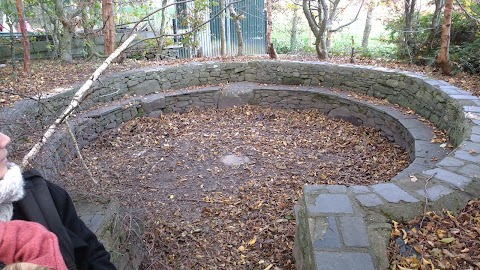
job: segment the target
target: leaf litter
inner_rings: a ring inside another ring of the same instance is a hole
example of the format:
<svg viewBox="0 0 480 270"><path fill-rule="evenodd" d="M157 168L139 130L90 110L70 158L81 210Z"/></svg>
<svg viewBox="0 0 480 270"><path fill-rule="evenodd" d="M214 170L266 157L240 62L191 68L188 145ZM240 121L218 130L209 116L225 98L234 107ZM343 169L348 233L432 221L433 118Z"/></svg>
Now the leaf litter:
<svg viewBox="0 0 480 270"><path fill-rule="evenodd" d="M388 251L391 265L391 269L420 269L424 270L439 269L455 269L470 270L480 269L480 200L471 200L456 216L449 211L445 210L441 213L429 212L424 215L415 218L402 224L393 221L393 227L390 244Z"/></svg>
<svg viewBox="0 0 480 270"><path fill-rule="evenodd" d="M330 119L317 110L285 110L252 106L228 109L197 109L181 114L175 113L162 115L158 118L136 118L111 131L105 132L94 142L82 150L82 156L101 185L96 185L85 177L77 160L64 170L63 185L74 192L117 198L123 205L141 210L145 223L144 242L149 252L142 268L150 269L295 269L292 251L295 229L293 206L301 195L303 184L316 184L367 185L387 181L409 164L408 154L401 148L391 143L372 128L353 125L340 119ZM229 167L220 162L221 157L231 154L249 157L250 163Z"/></svg>

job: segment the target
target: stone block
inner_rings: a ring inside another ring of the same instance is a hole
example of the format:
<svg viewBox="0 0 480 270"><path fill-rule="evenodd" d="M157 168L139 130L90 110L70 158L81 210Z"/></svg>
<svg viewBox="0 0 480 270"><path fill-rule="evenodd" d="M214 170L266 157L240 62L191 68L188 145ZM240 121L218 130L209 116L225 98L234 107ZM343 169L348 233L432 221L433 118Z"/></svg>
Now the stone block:
<svg viewBox="0 0 480 270"><path fill-rule="evenodd" d="M156 91L160 91L161 89L159 82L156 80L149 80L142 82L131 87L130 86L130 90L134 92L137 95L144 95L156 92Z"/></svg>
<svg viewBox="0 0 480 270"><path fill-rule="evenodd" d="M446 157L438 163L437 164L438 166L445 167L460 167L464 165L465 163L465 162L459 159L452 157Z"/></svg>
<svg viewBox="0 0 480 270"><path fill-rule="evenodd" d="M376 194L372 193L367 193L369 194L360 194L354 197L359 201L359 203L362 205L366 207L372 207L380 205L384 204L383 203L383 202Z"/></svg>
<svg viewBox="0 0 480 270"><path fill-rule="evenodd" d="M314 205L310 204L307 205L307 211L309 216L321 216L327 214L353 214L354 212L352 205L348 196L341 194L320 194L316 199Z"/></svg>
<svg viewBox="0 0 480 270"><path fill-rule="evenodd" d="M475 164L469 164L465 166L460 168L457 172L468 177L475 178L480 178L480 166Z"/></svg>
<svg viewBox="0 0 480 270"><path fill-rule="evenodd" d="M346 186L342 185L327 185L326 187L329 193L346 193L347 190Z"/></svg>
<svg viewBox="0 0 480 270"><path fill-rule="evenodd" d="M449 194L453 192L453 190L449 188L442 185L436 185L429 188L427 188L427 190L426 194L424 189L417 190L417 193L423 197L427 196L427 198L431 201L435 201L444 196Z"/></svg>
<svg viewBox="0 0 480 270"><path fill-rule="evenodd" d="M476 163L480 163L480 154L473 154L468 152L470 151L460 150L456 150L454 156L457 158Z"/></svg>
<svg viewBox="0 0 480 270"><path fill-rule="evenodd" d="M358 194L367 193L371 192L369 188L366 186L362 186L357 185L349 187L349 190L355 194Z"/></svg>
<svg viewBox="0 0 480 270"><path fill-rule="evenodd" d="M345 246L350 247L367 247L370 245L367 230L364 221L362 217L340 217L340 229L343 239Z"/></svg>
<svg viewBox="0 0 480 270"><path fill-rule="evenodd" d="M370 187L378 194L382 197L389 202L393 203L397 203L401 201L408 202L418 202L418 200L402 189L396 185L391 183L384 183L380 184L377 184Z"/></svg>
<svg viewBox="0 0 480 270"><path fill-rule="evenodd" d="M315 252L315 257L316 270L374 270L375 268L370 254L366 253L354 252L326 252L323 251L319 252Z"/></svg>
<svg viewBox="0 0 480 270"><path fill-rule="evenodd" d="M423 174L431 176L434 175L434 178L437 179L447 182L461 189L465 188L472 180L471 179L457 174L440 168L436 168L431 170L423 171Z"/></svg>
<svg viewBox="0 0 480 270"><path fill-rule="evenodd" d="M156 94L154 95L149 95L143 98L142 97L141 103L143 111L147 114L151 113L151 112L160 110L165 108L166 107L165 100L165 96L162 94Z"/></svg>
<svg viewBox="0 0 480 270"><path fill-rule="evenodd" d="M335 221L335 217L321 218L309 218L309 227L312 244L314 250L330 249L339 248L341 247L341 242L336 220Z"/></svg>

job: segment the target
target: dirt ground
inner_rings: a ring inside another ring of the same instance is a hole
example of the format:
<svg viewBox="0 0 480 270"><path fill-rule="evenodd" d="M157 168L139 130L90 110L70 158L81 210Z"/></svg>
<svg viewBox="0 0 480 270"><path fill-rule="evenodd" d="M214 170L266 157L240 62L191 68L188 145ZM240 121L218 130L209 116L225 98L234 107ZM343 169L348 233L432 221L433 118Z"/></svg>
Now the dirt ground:
<svg viewBox="0 0 480 270"><path fill-rule="evenodd" d="M293 207L305 184L325 184L364 185L387 181L408 164L408 155L401 149L388 141L371 128L354 126L344 121L327 118L318 111L279 110L248 106L221 110L196 110L182 114L167 114L157 118L139 118L126 123L117 130L107 132L93 144L82 151L85 160L100 185L95 185L75 161L65 171L64 179L77 179L64 182L68 190L118 198L123 205L138 209L146 220L144 240L149 252L143 269L264 269L271 265L277 269L295 269L292 253L295 223ZM229 166L222 163L221 158L227 155L245 156L250 160L245 164Z"/></svg>

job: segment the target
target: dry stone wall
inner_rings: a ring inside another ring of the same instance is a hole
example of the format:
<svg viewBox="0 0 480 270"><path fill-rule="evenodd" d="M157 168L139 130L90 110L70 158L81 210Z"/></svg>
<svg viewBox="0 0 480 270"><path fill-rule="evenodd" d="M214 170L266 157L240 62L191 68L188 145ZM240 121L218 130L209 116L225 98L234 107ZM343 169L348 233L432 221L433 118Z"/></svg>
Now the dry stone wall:
<svg viewBox="0 0 480 270"><path fill-rule="evenodd" d="M478 98L445 82L431 79L419 74L373 67L278 61L254 61L247 63L192 63L176 67L160 67L127 72L106 78L95 84L88 99L77 112L73 130L81 147L95 139L104 130L114 128L136 116L147 114L153 116L170 112L182 112L193 107L223 108L236 105L249 104L285 108L316 108L333 117L338 117L359 125L365 124L376 127L389 139L410 150L412 164L390 182L368 186L306 186L302 197L295 209L297 224L295 255L298 269L385 269L388 264L385 251L390 229L389 218L409 218L421 212L426 201L432 209L448 208L454 210L463 207L468 199L476 197L480 194L480 156L474 153L480 153L480 102ZM388 106L366 103L342 93L330 91L329 87L354 91L386 100L410 109L433 122L438 127L446 130L451 142L455 147L448 155L444 150L430 143L433 134L431 129L414 116L402 114ZM45 174L54 178L62 164L74 151L66 130L58 133L47 148L47 152L37 159L42 161ZM46 98L28 108L33 116L54 118L65 106L73 91ZM105 108L92 110L100 103L112 103ZM213 85L199 89L184 90L190 86ZM411 182L410 175L414 175L419 181Z"/></svg>

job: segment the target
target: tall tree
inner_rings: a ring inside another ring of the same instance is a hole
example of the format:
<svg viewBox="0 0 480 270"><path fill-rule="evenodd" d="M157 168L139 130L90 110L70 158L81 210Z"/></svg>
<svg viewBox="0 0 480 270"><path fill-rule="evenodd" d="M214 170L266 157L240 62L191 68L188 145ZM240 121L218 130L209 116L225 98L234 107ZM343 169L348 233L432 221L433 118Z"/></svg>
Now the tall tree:
<svg viewBox="0 0 480 270"><path fill-rule="evenodd" d="M226 55L226 41L225 22L226 22L225 17L225 11L221 11L220 15L219 16L220 24L219 22L220 40L220 54L222 57ZM225 0L219 0L219 6L220 10L223 10L225 6Z"/></svg>
<svg viewBox="0 0 480 270"><path fill-rule="evenodd" d="M21 31L24 54L24 70L28 77L32 76L31 75L30 58L30 45L28 37L26 25L23 11L24 11L23 7L23 3L22 0L16 0L16 6L18 15L18 19Z"/></svg>
<svg viewBox="0 0 480 270"><path fill-rule="evenodd" d="M102 0L102 20L104 23L104 51L105 55L110 55L115 49L115 28L113 12L113 0Z"/></svg>
<svg viewBox="0 0 480 270"><path fill-rule="evenodd" d="M453 0L446 0L444 12L444 20L442 25L441 42L441 47L436 59L436 64L441 68L443 73L447 75L451 74L451 64L449 58L450 34L451 25L451 21L453 6Z"/></svg>
<svg viewBox="0 0 480 270"><path fill-rule="evenodd" d="M369 2L367 8L367 12L365 24L362 41L362 47L364 52L367 52L368 50L369 39L372 26L371 24L373 15L373 12L376 5L376 1L374 0L369 0Z"/></svg>
<svg viewBox="0 0 480 270"><path fill-rule="evenodd" d="M404 18L405 22L404 35L404 40L407 51L410 57L415 54L414 50L415 46L413 43L414 40L412 39L413 29L413 24L416 5L416 0L404 0Z"/></svg>
<svg viewBox="0 0 480 270"><path fill-rule="evenodd" d="M233 5L229 6L230 15L235 25L235 29L237 36L237 56L243 56L245 55L244 48L244 43L242 29L241 24L241 20L242 20L244 16L243 12L239 14L236 11Z"/></svg>
<svg viewBox="0 0 480 270"><path fill-rule="evenodd" d="M266 12L267 20L266 39L267 53L269 54L270 58L275 59L277 58L277 55L273 45L271 37L272 29L272 5L271 0L266 0Z"/></svg>
<svg viewBox="0 0 480 270"><path fill-rule="evenodd" d="M356 21L363 5L364 0L362 0L361 4L355 17L347 23L334 27L332 26L340 13L339 5L341 0L303 0L302 3L303 10L310 28L315 37L315 45L317 56L320 60L324 60L328 59L328 52L327 37L328 33L336 32Z"/></svg>
<svg viewBox="0 0 480 270"><path fill-rule="evenodd" d="M297 47L297 40L298 30L299 14L298 16L299 5L294 1L292 8L293 13L292 24L290 34L290 50L295 50Z"/></svg>
<svg viewBox="0 0 480 270"><path fill-rule="evenodd" d="M421 47L431 46L437 33L438 33L439 28L440 16L445 0L436 0L434 1L435 5L435 9L434 12L432 16L430 29L429 34L424 42Z"/></svg>
<svg viewBox="0 0 480 270"><path fill-rule="evenodd" d="M63 0L54 0L55 12L59 20L63 27L63 34L59 40L60 44L59 44L61 56L62 61L69 62L73 61L72 50L72 41L74 34L74 29L75 25L72 23L74 22L73 18L80 14L82 10L81 7L76 9L73 13L67 14L65 9Z"/></svg>

